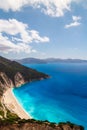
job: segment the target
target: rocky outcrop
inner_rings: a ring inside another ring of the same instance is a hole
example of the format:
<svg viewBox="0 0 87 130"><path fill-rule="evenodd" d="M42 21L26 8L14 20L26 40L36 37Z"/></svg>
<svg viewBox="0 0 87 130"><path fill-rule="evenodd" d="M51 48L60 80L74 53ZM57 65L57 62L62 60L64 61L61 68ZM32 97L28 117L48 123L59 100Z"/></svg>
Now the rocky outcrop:
<svg viewBox="0 0 87 130"><path fill-rule="evenodd" d="M43 78L44 79L49 77L49 76L43 73L39 72L35 70L24 66L14 61L9 60L0 56L0 95L1 97L3 93L7 88L11 87L9 88L15 87L22 86L20 85L27 83L25 82L29 82L35 80L39 80Z"/></svg>
<svg viewBox="0 0 87 130"><path fill-rule="evenodd" d="M44 124L32 123L22 123L18 124L8 125L8 128L6 124L4 125L0 125L0 130L84 130L84 128L80 126L75 126L77 125L72 126L72 127L68 124L61 126L59 125L51 126L51 124L46 124L42 123Z"/></svg>
<svg viewBox="0 0 87 130"><path fill-rule="evenodd" d="M0 119L2 119L7 118L7 114L8 116L7 112L9 109L10 113L13 113L13 111L8 107L8 104L6 107L7 102L5 105L4 99L4 95L5 91L9 89L9 88L13 88L15 86L16 87L20 86L25 83L23 76L22 77L21 73L17 72L14 77L14 81L13 83L12 79L9 78L4 72L0 72ZM14 113L15 114L15 111Z"/></svg>
<svg viewBox="0 0 87 130"><path fill-rule="evenodd" d="M14 77L15 86L18 87L24 84L25 82L23 77L21 73L17 72L15 76Z"/></svg>
<svg viewBox="0 0 87 130"><path fill-rule="evenodd" d="M20 86L25 83L25 81L21 73L17 72L14 77L14 83L4 72L0 72L0 88L1 94L0 95L2 95L4 91L5 91L9 88L13 88L15 86L16 87Z"/></svg>
<svg viewBox="0 0 87 130"><path fill-rule="evenodd" d="M2 96L4 92L5 91L9 88L12 88L14 85L12 81L4 72L0 72L0 96Z"/></svg>

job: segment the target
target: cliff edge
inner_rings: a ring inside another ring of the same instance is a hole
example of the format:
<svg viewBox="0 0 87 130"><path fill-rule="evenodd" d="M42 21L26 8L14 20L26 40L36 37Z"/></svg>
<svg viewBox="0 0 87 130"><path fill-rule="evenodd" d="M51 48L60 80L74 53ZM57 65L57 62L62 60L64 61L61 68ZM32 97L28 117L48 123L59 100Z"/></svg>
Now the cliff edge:
<svg viewBox="0 0 87 130"><path fill-rule="evenodd" d="M43 78L44 79L50 77L47 75L42 73L30 68L24 66L14 61L11 61L7 59L0 56L0 95L2 96L3 93L7 88L12 87L10 88L15 87L16 87L20 86L25 83L28 82L36 80L39 80Z"/></svg>

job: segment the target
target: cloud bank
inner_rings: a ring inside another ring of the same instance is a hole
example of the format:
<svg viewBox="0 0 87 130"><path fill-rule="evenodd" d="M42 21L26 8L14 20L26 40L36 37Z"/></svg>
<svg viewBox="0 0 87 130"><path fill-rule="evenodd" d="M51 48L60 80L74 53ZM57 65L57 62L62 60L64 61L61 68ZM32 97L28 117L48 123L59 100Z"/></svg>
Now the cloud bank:
<svg viewBox="0 0 87 130"><path fill-rule="evenodd" d="M8 10L16 11L20 11L22 8L28 6L26 7L30 6L34 8L42 10L40 11L44 13L47 15L54 17L58 17L63 16L66 11L70 11L71 9L71 5L74 1L74 3L83 5L87 4L87 0L83 1L84 0L0 0L0 9L3 9L5 11L10 11Z"/></svg>
<svg viewBox="0 0 87 130"><path fill-rule="evenodd" d="M17 19L12 19L6 20L0 19L0 52L5 53L11 52L15 52L18 53L23 52L27 53L36 52L36 50L32 49L31 44L33 42L38 43L45 42L49 42L49 38L45 36L46 37L42 37L40 36L38 31L34 30L30 30L27 24L24 23L16 20Z"/></svg>

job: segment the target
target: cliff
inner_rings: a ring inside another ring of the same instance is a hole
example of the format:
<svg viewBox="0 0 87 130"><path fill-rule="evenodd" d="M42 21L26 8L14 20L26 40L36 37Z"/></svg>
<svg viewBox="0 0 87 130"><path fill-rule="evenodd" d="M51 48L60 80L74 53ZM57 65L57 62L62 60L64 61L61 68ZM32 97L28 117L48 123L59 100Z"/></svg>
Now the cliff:
<svg viewBox="0 0 87 130"><path fill-rule="evenodd" d="M46 120L46 122L31 120L22 120L20 121L15 123L11 123L7 122L7 121L3 123L1 120L0 125L0 130L83 130L85 129L81 126L79 126L72 124L69 122L57 124L47 122Z"/></svg>
<svg viewBox="0 0 87 130"><path fill-rule="evenodd" d="M19 116L17 116L17 115L8 110L8 108L7 108L5 103L4 105L4 95L2 94L6 93L4 92L10 88L17 87L22 85L28 82L36 80L41 80L42 78L44 79L50 77L47 75L42 73L30 68L28 68L14 61L9 60L0 56L0 119L9 119L9 118L13 119Z"/></svg>
<svg viewBox="0 0 87 130"><path fill-rule="evenodd" d="M2 57L0 57L0 95L2 96L3 93L7 88L12 87L17 87L27 82L29 82L35 80L39 80L43 78L44 78L44 79L48 77L48 75L42 73L30 68L28 68L14 61L11 61Z"/></svg>

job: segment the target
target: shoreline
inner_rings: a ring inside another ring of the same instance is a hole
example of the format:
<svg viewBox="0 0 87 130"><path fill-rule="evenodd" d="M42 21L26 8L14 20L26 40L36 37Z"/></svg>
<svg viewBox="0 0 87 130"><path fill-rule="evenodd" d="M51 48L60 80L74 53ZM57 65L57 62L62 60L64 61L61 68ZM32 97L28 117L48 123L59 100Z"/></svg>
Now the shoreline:
<svg viewBox="0 0 87 130"><path fill-rule="evenodd" d="M3 95L3 102L6 107L13 113L17 114L21 119L31 119L32 118L24 109L20 104L16 98L13 92L13 88L8 88L10 89L7 89Z"/></svg>

